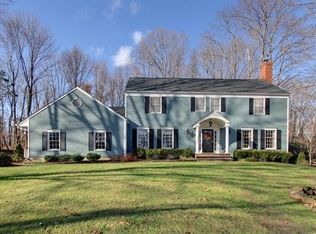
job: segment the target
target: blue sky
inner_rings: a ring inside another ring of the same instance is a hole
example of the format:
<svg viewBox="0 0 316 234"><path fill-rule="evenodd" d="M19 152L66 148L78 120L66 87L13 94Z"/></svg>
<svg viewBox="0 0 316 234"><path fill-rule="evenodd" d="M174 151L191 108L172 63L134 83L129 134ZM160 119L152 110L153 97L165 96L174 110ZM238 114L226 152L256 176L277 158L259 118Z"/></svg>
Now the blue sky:
<svg viewBox="0 0 316 234"><path fill-rule="evenodd" d="M60 51L77 45L94 58L98 60L101 59L106 61L110 67L123 65L128 55L140 39L149 32L158 27L185 33L188 37L190 47L196 47L200 41L200 35L217 22L218 13L235 2L232 0L89 0L16 0L11 6L12 10L35 14L45 26L46 24L54 36L56 45Z"/></svg>

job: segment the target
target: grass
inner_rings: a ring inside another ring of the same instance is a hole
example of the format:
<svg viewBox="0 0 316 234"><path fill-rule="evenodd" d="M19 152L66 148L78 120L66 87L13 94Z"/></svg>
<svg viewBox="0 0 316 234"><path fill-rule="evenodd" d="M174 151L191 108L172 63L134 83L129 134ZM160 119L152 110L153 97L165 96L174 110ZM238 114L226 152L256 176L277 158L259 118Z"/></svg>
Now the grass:
<svg viewBox="0 0 316 234"><path fill-rule="evenodd" d="M291 189L304 185L315 185L316 179L316 168L294 165L270 163L232 162L139 162L131 163L62 164L43 164L5 168L0 168L0 233L117 233L244 233L267 232L316 233L316 212L290 199L288 195Z"/></svg>

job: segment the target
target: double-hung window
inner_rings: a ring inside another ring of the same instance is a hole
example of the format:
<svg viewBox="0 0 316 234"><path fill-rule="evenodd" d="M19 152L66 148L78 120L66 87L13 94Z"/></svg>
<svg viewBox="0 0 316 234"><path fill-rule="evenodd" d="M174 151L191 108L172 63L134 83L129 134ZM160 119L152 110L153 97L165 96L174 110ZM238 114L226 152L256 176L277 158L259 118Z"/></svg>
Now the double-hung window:
<svg viewBox="0 0 316 234"><path fill-rule="evenodd" d="M241 148L244 149L252 149L253 147L253 130L251 129L242 129L241 132Z"/></svg>
<svg viewBox="0 0 316 234"><path fill-rule="evenodd" d="M49 130L47 131L48 133L48 150L60 150L60 130Z"/></svg>
<svg viewBox="0 0 316 234"><path fill-rule="evenodd" d="M276 130L274 129L268 129L270 130L265 130L265 148L268 149L276 149Z"/></svg>
<svg viewBox="0 0 316 234"><path fill-rule="evenodd" d="M174 140L173 134L174 130L171 128L164 128L166 129L162 129L162 133L160 134L162 134L161 139L162 137L162 148L173 148L174 146L173 138Z"/></svg>
<svg viewBox="0 0 316 234"><path fill-rule="evenodd" d="M106 131L102 130L98 130L94 132L94 136L95 150L105 150L106 148Z"/></svg>
<svg viewBox="0 0 316 234"><path fill-rule="evenodd" d="M161 101L162 103L161 99L163 98L159 97L150 97L150 99L149 112L154 113L161 113L162 111L162 104Z"/></svg>
<svg viewBox="0 0 316 234"><path fill-rule="evenodd" d="M211 98L211 104L210 102L211 106L211 111L218 112L222 111L220 109L221 106L219 105L221 104L220 101L221 99L217 97L213 97L215 98Z"/></svg>
<svg viewBox="0 0 316 234"><path fill-rule="evenodd" d="M206 105L205 101L205 97L196 97L195 100L195 111L205 111L205 103Z"/></svg>
<svg viewBox="0 0 316 234"><path fill-rule="evenodd" d="M265 99L263 98L254 98L254 102L253 109L254 114L265 114Z"/></svg>
<svg viewBox="0 0 316 234"><path fill-rule="evenodd" d="M147 128L138 128L137 131L137 147L140 148L149 148L149 129Z"/></svg>

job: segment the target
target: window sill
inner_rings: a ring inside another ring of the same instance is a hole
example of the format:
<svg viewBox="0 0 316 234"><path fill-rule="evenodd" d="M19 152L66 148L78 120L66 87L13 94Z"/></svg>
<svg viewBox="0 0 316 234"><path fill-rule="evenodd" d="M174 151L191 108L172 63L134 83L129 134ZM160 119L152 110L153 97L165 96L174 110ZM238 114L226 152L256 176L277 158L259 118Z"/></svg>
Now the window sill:
<svg viewBox="0 0 316 234"><path fill-rule="evenodd" d="M46 151L52 151L50 152L56 151L60 151L60 149L49 149Z"/></svg>

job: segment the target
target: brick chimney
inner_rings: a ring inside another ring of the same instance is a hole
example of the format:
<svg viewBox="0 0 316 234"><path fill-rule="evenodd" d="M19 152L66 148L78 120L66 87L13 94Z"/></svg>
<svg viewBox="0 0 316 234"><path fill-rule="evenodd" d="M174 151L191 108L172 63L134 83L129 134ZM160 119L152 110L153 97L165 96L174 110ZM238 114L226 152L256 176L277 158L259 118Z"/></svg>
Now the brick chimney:
<svg viewBox="0 0 316 234"><path fill-rule="evenodd" d="M90 84L83 84L82 87L82 89L86 92L91 95L92 87Z"/></svg>
<svg viewBox="0 0 316 234"><path fill-rule="evenodd" d="M273 65L272 61L268 59L264 59L261 64L260 71L260 79L263 80L268 83L272 84L273 79L272 75Z"/></svg>

